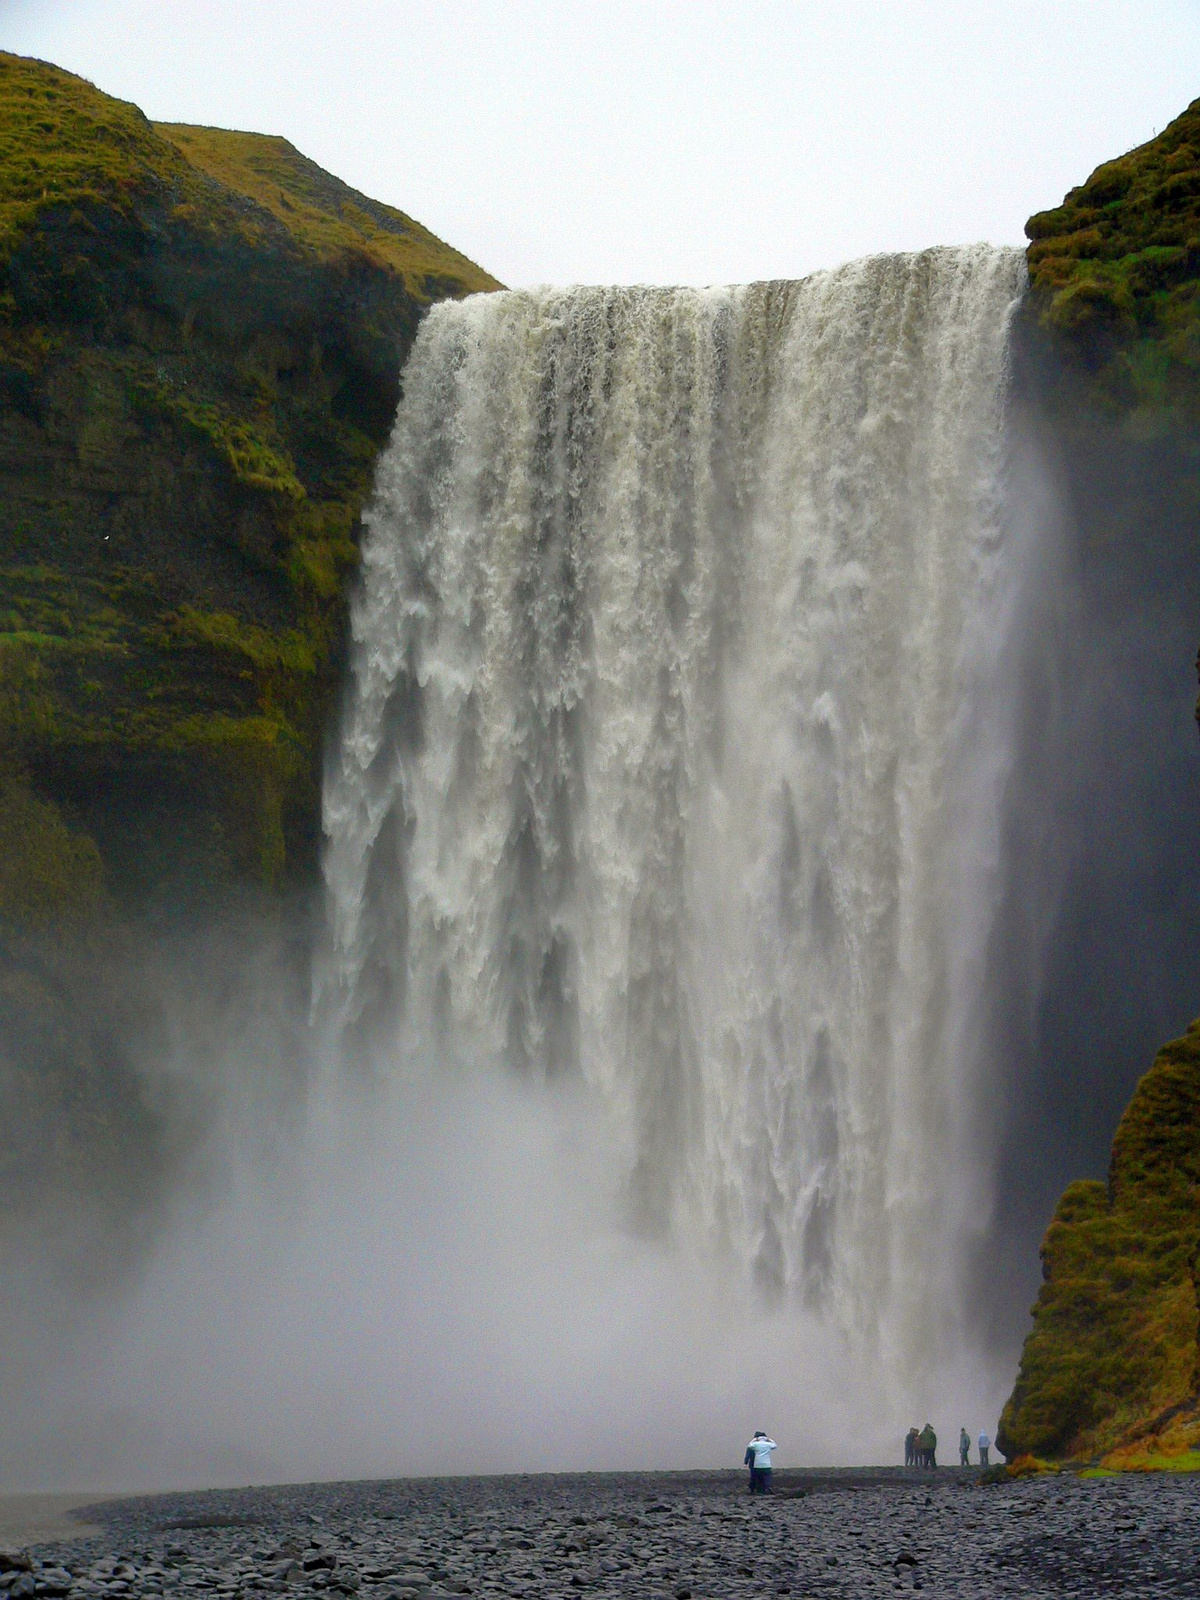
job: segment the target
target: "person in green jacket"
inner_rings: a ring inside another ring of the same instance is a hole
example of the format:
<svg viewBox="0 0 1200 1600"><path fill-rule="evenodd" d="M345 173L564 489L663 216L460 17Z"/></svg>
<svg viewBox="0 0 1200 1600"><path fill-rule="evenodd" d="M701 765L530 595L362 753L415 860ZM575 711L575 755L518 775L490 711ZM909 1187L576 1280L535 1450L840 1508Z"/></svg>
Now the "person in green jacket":
<svg viewBox="0 0 1200 1600"><path fill-rule="evenodd" d="M937 1468L936 1454L937 1435L928 1421L921 1431L918 1441L922 1467Z"/></svg>

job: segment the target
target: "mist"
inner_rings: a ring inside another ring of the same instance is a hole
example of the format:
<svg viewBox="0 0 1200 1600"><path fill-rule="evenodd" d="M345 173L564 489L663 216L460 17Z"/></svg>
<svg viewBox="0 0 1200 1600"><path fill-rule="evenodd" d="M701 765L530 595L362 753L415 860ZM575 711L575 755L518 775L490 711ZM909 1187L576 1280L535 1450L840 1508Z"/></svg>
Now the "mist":
<svg viewBox="0 0 1200 1600"><path fill-rule="evenodd" d="M748 1433L764 1426L781 1442L781 1465L891 1460L910 1423L873 1356L795 1307L770 1306L734 1263L690 1240L647 1239L629 1231L603 1108L578 1084L533 1088L512 1077L441 1070L433 1063L402 1081L339 1088L318 1076L305 1120L286 1153L275 1146L275 1116L250 1110L236 1085L207 1147L208 1180L174 1196L157 1242L134 1277L85 1301L43 1285L36 1321L58 1331L48 1340L27 1323L21 1384L6 1383L6 1428L24 1444L4 1459L3 1487L120 1490L444 1473L737 1466ZM964 1363L925 1398L941 1429L994 1422L1006 1376ZM13 1302L8 1301L6 1346L13 1349Z"/></svg>
<svg viewBox="0 0 1200 1600"><path fill-rule="evenodd" d="M995 1142L996 1204L971 1275L975 1338L1015 1360L1040 1280L1037 1247L1061 1191L1075 1178L1106 1178L1116 1123L1161 1045L1182 1033L1200 1009L1200 749L1196 725L1196 642L1200 634L1200 579L1194 559L1194 518L1178 487L1185 479L1170 436L1147 448L1098 415L1026 324L1018 322L1009 423L1011 466L1005 494L1010 516L1028 525L1037 554L1030 600L1012 664L1018 711L1004 810L1000 896L989 946L987 1116Z"/></svg>
<svg viewBox="0 0 1200 1600"><path fill-rule="evenodd" d="M1144 481L1121 491L1118 445L1061 428L1017 339L1016 371L985 374L983 401L1006 383L1003 458L992 463L1002 504L967 554L973 580L1007 550L1004 582L983 581L953 649L916 606L907 662L950 661L955 692L930 770L954 773L955 805L937 808L914 858L924 922L896 964L889 948L861 986L889 993L896 965L932 971L928 990L900 989L882 1038L915 1037L907 1088L871 1077L840 1100L822 1011L848 963L826 958L849 853L826 780L836 754L850 789L864 742L819 721L788 785L834 842L822 865L770 811L757 839L726 826L759 780L749 760L791 760L791 723L749 718L738 779L686 798L703 831L700 937L686 962L670 937L691 912L666 850L627 860L601 830L594 853L618 863L608 890L663 900L642 953L612 946L611 994L652 996L624 1078L610 1028L581 1068L579 942L603 952L606 924L568 915L577 839L625 814L659 821L659 755L687 719L654 723L646 802L622 788L632 765L612 762L613 803L581 808L560 854L535 857L521 779L484 789L467 700L445 719L439 764L416 771L437 737L432 688L460 694L478 667L474 635L422 678L385 630L359 643L390 663L378 702L379 747L347 718L329 765L348 744L364 775L340 841L352 1008L335 1016L319 1002L339 930L338 903L240 904L209 920L170 922L75 960L68 996L94 1077L64 1090L54 1059L5 1037L0 1068L10 1202L4 1241L10 1288L0 1307L0 1425L21 1444L0 1462L4 1489L129 1490L402 1475L739 1465L746 1437L761 1426L781 1442L777 1466L896 1462L908 1426L991 1431L1011 1385L1038 1273L1037 1245L1058 1194L1072 1178L1103 1175L1116 1118L1156 1048L1189 1021L1200 993L1200 766L1191 665L1200 607L1189 520ZM919 1158L890 1189L858 1160L882 1098L913 1094L902 1129ZM719 1011L729 970L726 916L748 882L759 892L738 983L779 984L779 1004ZM814 655L814 675L865 659L864 720L890 738L898 696L873 677L889 636L864 632L853 650ZM717 1063L706 1102L682 1065L697 1018L734 1016L750 1042ZM786 655L753 629L730 703L750 700ZM885 427L862 428L847 448L867 506L884 473L871 454L899 414L889 396ZM622 729L669 676L630 648ZM850 571L838 552L823 639L835 638L869 562ZM548 724L504 713L495 748L524 754ZM446 836L442 857L413 855L414 796ZM792 1003L797 1015L777 1081L756 1080ZM546 817L559 827L575 789L546 765ZM741 575L703 552L717 612ZM548 449L530 456L538 504L559 491ZM729 334L712 294L684 306L694 325ZM908 568L888 562L889 618L906 606ZM890 1315L879 1262L921 1320ZM691 504L667 472L671 527L685 526ZM862 885L879 883L878 832L867 830ZM896 468L885 516L911 491L913 472ZM901 261L870 269L918 282L924 265ZM639 378L651 393L663 367L649 344ZM983 304L999 351L1005 294ZM725 502L714 513L712 551L730 542ZM799 928L804 961L772 964ZM949 551L965 525L956 505L943 521ZM943 371L946 334L931 342L930 370ZM517 384L519 367L503 348L496 369ZM491 412L506 438L515 406ZM858 1229L836 1234L839 1204Z"/></svg>

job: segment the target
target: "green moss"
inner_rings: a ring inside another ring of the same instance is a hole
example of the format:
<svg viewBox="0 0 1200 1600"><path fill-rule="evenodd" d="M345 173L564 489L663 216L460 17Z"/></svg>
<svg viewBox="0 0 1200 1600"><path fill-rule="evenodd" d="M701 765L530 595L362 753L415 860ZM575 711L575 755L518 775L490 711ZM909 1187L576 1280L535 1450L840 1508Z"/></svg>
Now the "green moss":
<svg viewBox="0 0 1200 1600"><path fill-rule="evenodd" d="M1010 1462L1001 1469L1005 1479L1009 1480L1026 1478L1055 1473L1060 1470L1057 1465L1026 1452Z"/></svg>
<svg viewBox="0 0 1200 1600"><path fill-rule="evenodd" d="M364 196L325 172L280 137L174 124L152 125L136 106L107 96L85 81L46 63L0 52L0 260L45 209L115 207L132 215L139 200L160 199L192 230L239 236L254 246L284 237L322 259L357 257L402 276L410 293L426 299L428 279L445 278L461 292L498 288L497 281L405 214Z"/></svg>
<svg viewBox="0 0 1200 1600"><path fill-rule="evenodd" d="M1104 1465L1083 1469L1082 1477L1111 1477L1123 1472L1146 1472L1193 1473L1200 1472L1200 1451L1193 1449L1182 1450L1177 1453L1165 1453L1150 1446L1143 1439L1131 1448L1114 1450L1105 1457Z"/></svg>
<svg viewBox="0 0 1200 1600"><path fill-rule="evenodd" d="M87 1282L144 1244L186 1118L164 1115L170 1092L158 1073L148 1096L142 1066L167 1057L157 959L182 927L227 928L249 913L256 931L307 901L319 842L320 755L342 666L346 595L376 457L391 431L403 359L431 300L493 287L494 280L401 213L356 194L280 140L213 130L153 127L137 109L52 66L0 53L0 1045L0 1235L27 1237L39 1214L57 1221L41 1258ZM71 1213L86 1219L66 1243L57 1224Z"/></svg>
<svg viewBox="0 0 1200 1600"><path fill-rule="evenodd" d="M24 778L11 773L0 775L0 925L24 931L78 923L94 917L105 903L105 872L99 850L91 838L68 825L55 805L39 797Z"/></svg>
<svg viewBox="0 0 1200 1600"><path fill-rule="evenodd" d="M1181 408L1194 418L1200 405L1200 108L1199 99L1152 141L1098 168L1084 184L1070 192L1061 206L1033 216L1026 225L1030 279L1038 316L1092 371L1097 397L1124 412L1142 406Z"/></svg>
<svg viewBox="0 0 1200 1600"><path fill-rule="evenodd" d="M175 148L157 135L137 107L98 93L89 83L47 64L0 52L0 258L8 252L41 211L54 206L84 208L93 203L128 208L134 196L157 184L176 185L181 198L199 192L195 175Z"/></svg>
<svg viewBox="0 0 1200 1600"><path fill-rule="evenodd" d="M356 565L360 515L398 401L400 365L430 299L495 287L495 281L404 213L355 192L278 138L148 122L138 110L49 65L0 53L0 639L0 737L46 802L77 818L102 853L112 895L129 905L157 893L220 891L244 878L274 886L312 874L319 832L319 761L341 661L347 583Z"/></svg>
<svg viewBox="0 0 1200 1600"><path fill-rule="evenodd" d="M268 677L274 673L313 675L319 668L319 647L312 637L297 629L274 633L225 613L204 613L185 605L171 621L172 642L187 645L199 645L212 651L242 659L258 673Z"/></svg>
<svg viewBox="0 0 1200 1600"><path fill-rule="evenodd" d="M1198 1331L1196 1260L1200 1237L1200 1026L1198 1022L1183 1037L1165 1047L1139 1085L1116 1134L1108 1183L1077 1182L1064 1193L1042 1244L1043 1286L1033 1311L1034 1325L1024 1347L1016 1385L1000 1420L999 1447L1008 1457L1027 1454L1070 1459L1096 1457L1178 1418L1196 1394Z"/></svg>
<svg viewBox="0 0 1200 1600"><path fill-rule="evenodd" d="M429 280L445 276L473 291L495 289L498 282L404 213L366 197L324 171L280 137L161 122L155 130L175 145L194 167L234 191L253 199L308 248L326 258L361 259L402 275L410 293L421 299L429 298Z"/></svg>
<svg viewBox="0 0 1200 1600"><path fill-rule="evenodd" d="M234 861L264 886L275 887L282 881L288 857L284 821L287 793L304 767L307 751L284 721L267 716L233 717L217 713L180 720L171 733L179 755L189 758L189 764L202 763L211 784L215 778L220 795L220 811L229 832L229 842Z"/></svg>
<svg viewBox="0 0 1200 1600"><path fill-rule="evenodd" d="M234 415L219 405L160 390L152 397L161 409L176 416L202 436L228 464L236 481L244 487L298 501L307 497L305 488L296 475L294 464L279 445L266 439L262 428Z"/></svg>
<svg viewBox="0 0 1200 1600"><path fill-rule="evenodd" d="M68 579L43 567L13 571L0 649L0 726L6 747L42 776L66 775L86 817L97 782L104 788L124 772L168 795L190 794L183 811L200 804L199 824L217 841L218 879L243 874L265 885L281 883L289 864L289 813L312 807L325 701L313 692L328 669L329 642L316 624L271 630L228 613L167 606L153 581L125 573L112 583Z"/></svg>

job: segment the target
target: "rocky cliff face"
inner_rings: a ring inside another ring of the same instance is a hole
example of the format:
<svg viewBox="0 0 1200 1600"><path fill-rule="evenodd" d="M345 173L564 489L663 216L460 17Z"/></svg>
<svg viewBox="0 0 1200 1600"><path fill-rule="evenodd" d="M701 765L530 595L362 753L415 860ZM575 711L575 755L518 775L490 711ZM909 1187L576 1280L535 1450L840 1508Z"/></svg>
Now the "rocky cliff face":
<svg viewBox="0 0 1200 1600"><path fill-rule="evenodd" d="M1117 1130L1107 1183L1084 1180L1071 1185L1061 1199L1042 1246L1043 1285L1033 1312L1034 1327L1026 1342L1017 1383L1003 1415L997 1443L1005 1454L1090 1459L1139 1440L1159 1454L1200 1442L1200 1400L1197 1396L1197 1247L1200 1242L1200 1022L1161 1051L1140 1085Z"/></svg>
<svg viewBox="0 0 1200 1600"><path fill-rule="evenodd" d="M1078 1057L1065 1070L1076 1078L1092 1071L1102 1096L1105 1073L1098 1058L1112 1044L1089 1025L1092 984L1115 982L1147 1005L1177 1016L1181 979L1197 965L1196 892L1195 749L1190 740L1186 762L1162 754L1162 741L1179 738L1160 686L1186 669L1200 627L1196 551L1200 511L1200 107L1198 100L1154 141L1100 168L1057 208L1028 222L1031 289L1019 342L1026 383L1061 479L1074 527L1072 558L1099 656L1119 664L1108 680L1143 686L1137 705L1097 704L1089 743L1114 754L1142 748L1144 761L1096 761L1096 783L1078 802L1100 814L1156 814L1175 845L1156 847L1123 820L1110 837L1136 841L1127 864L1093 865L1094 884L1080 899L1080 926L1108 918L1128 894L1109 894L1102 879L1136 876L1155 907L1144 928L1128 915L1103 962L1086 931L1079 933L1078 981L1070 984L1074 1022L1059 1035L1078 1039ZM1161 1052L1120 1121L1107 1182L1075 1182L1063 1195L1042 1246L1044 1281L999 1437L1006 1454L1154 1459L1200 1439L1196 1408L1196 1186L1200 1178L1200 1031L1195 1027ZM1149 927L1173 930L1168 947L1138 947ZM1133 715L1143 733L1113 736L1112 724Z"/></svg>
<svg viewBox="0 0 1200 1600"><path fill-rule="evenodd" d="M398 400L400 367L423 310L435 298L496 288L495 280L401 212L349 189L279 138L149 123L137 109L50 65L0 53L0 1039L6 1190L16 1206L55 1172L68 1189L82 1165L100 1190L153 1189L166 1113L144 1088L137 1055L153 1052L159 1010L145 955L197 910L215 918L255 897L281 907L315 878L321 744L338 675L347 579L355 565L359 513Z"/></svg>
<svg viewBox="0 0 1200 1600"><path fill-rule="evenodd" d="M278 138L149 124L138 111L47 65L0 55L0 691L8 796L35 794L102 858L106 891L124 901L191 893L237 878L274 886L313 866L318 752L339 649L345 579L354 562L358 515L397 402L400 364L429 300L496 286L493 280L401 213L356 194Z"/></svg>

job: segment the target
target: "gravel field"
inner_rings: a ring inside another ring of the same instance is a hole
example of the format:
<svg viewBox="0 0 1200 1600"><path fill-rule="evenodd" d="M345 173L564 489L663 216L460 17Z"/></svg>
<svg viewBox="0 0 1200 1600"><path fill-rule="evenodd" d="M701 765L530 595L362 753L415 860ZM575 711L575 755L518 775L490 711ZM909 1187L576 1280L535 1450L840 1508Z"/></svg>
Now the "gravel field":
<svg viewBox="0 0 1200 1600"><path fill-rule="evenodd" d="M80 1513L103 1534L4 1554L0 1588L10 1599L231 1600L288 1593L298 1600L413 1600L454 1595L530 1597L638 1596L701 1600L773 1595L859 1597L910 1591L953 1597L1200 1595L1200 1482L1181 1475L1081 1480L1070 1475L985 1486L972 1470L914 1474L895 1469L776 1472L776 1493L752 1499L735 1473L597 1474L455 1478L307 1485L152 1496L104 1503Z"/></svg>

